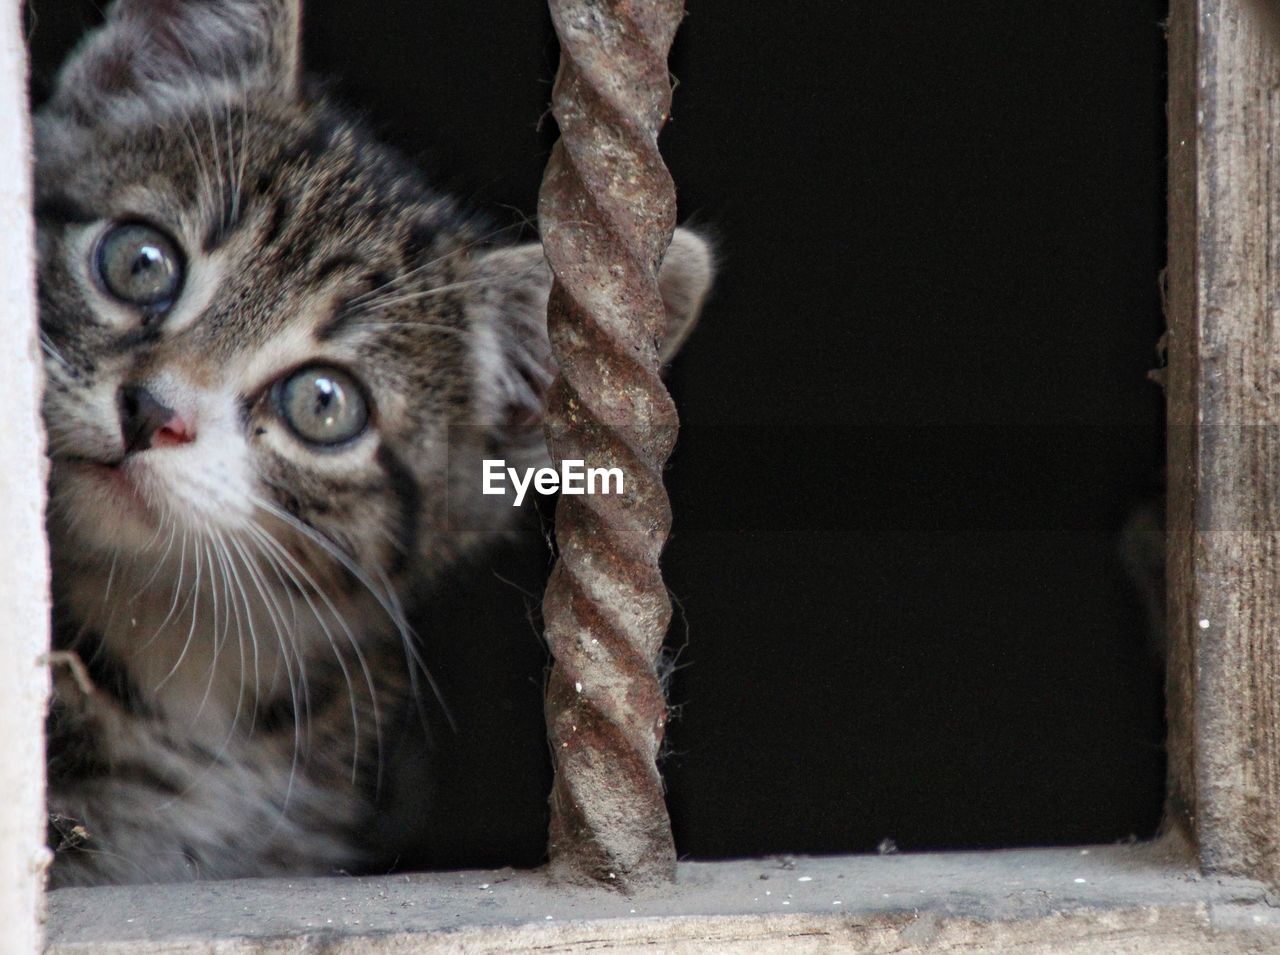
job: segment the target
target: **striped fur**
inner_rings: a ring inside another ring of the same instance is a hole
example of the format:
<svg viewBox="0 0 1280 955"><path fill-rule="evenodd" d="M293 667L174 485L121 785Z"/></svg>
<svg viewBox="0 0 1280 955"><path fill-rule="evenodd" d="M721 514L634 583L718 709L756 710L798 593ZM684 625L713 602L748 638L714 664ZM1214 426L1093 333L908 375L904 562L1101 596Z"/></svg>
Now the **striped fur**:
<svg viewBox="0 0 1280 955"><path fill-rule="evenodd" d="M372 845L366 834L400 762L422 756L409 728L427 706L406 616L443 572L508 527L510 503L480 495L480 458L541 453L540 436L514 426L536 420L551 370L542 314L550 281L537 246L504 246L498 232L432 189L412 167L310 89L299 75L298 5L288 0L116 0L105 23L74 52L36 123L39 286L51 468L48 525L54 563L57 678L49 722L49 803L54 885L335 872L377 864L396 847ZM141 315L107 296L91 274L94 243L114 223L139 220L162 227L183 251L187 273L178 299L162 317ZM372 410L369 430L338 448L309 447L283 426L271 386L293 370L316 361L344 369L362 384ZM118 407L125 386L143 385L194 424L195 441L127 455ZM682 232L664 275L677 340L696 316L712 274L705 243Z"/></svg>

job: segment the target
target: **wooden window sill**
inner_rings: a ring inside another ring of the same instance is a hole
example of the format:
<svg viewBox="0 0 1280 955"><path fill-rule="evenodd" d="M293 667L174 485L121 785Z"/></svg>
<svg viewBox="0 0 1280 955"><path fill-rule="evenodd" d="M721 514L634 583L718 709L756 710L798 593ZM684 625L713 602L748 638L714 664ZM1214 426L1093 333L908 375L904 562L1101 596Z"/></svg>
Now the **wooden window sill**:
<svg viewBox="0 0 1280 955"><path fill-rule="evenodd" d="M1260 883L1233 877L1201 876L1182 842L1167 840L1127 846L883 856L803 857L681 864L677 886L626 897L600 890L570 890L549 884L540 873L497 870L348 879L260 880L59 890L48 895L47 951L59 955L174 952L207 953L325 952L330 953L572 951L739 951L911 953L984 950L1028 953L1122 951L1133 953L1249 952L1280 949L1280 903Z"/></svg>

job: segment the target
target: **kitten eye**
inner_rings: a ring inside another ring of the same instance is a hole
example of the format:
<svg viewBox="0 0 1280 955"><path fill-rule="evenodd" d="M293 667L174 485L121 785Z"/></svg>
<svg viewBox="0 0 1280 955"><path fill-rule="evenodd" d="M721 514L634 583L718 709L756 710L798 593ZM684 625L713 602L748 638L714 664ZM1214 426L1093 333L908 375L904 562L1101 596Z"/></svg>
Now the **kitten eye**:
<svg viewBox="0 0 1280 955"><path fill-rule="evenodd" d="M177 296L183 277L183 258L175 243L161 231L143 223L132 222L114 226L99 240L95 254L95 266L99 282L109 294L123 302L153 310L165 310Z"/></svg>
<svg viewBox="0 0 1280 955"><path fill-rule="evenodd" d="M336 368L316 365L304 368L281 380L276 387L276 406L282 419L304 441L318 445L336 445L353 439L365 430L369 418L367 406L360 387L352 376Z"/></svg>

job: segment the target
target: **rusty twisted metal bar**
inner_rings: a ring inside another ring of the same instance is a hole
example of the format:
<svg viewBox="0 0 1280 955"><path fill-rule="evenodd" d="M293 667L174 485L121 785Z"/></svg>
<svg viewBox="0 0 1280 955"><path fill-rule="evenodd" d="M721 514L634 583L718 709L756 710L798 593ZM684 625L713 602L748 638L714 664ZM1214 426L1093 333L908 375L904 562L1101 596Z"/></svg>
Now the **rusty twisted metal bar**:
<svg viewBox="0 0 1280 955"><path fill-rule="evenodd" d="M661 472L675 442L678 421L673 403L659 376L658 345L665 323L657 272L673 235L676 211L674 185L658 150L657 134L667 117L672 95L666 58L683 13L683 0L549 0L562 54L551 106L561 134L547 167L538 204L546 258L554 275L548 318L552 352L560 370L548 393L546 431L553 460L582 459L594 467L621 467L625 476L625 495L561 496L555 513L559 555L544 598L546 634L555 659L545 707L557 771L551 798L551 874L570 882L601 882L626 889L674 878L675 852L656 759L668 712L655 665L672 612L658 562L672 519Z"/></svg>

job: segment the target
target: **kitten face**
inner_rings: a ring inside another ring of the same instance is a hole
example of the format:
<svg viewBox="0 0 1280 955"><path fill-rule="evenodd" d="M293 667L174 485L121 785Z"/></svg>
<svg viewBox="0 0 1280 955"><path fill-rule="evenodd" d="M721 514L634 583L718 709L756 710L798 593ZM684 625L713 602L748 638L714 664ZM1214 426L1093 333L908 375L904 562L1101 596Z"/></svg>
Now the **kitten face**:
<svg viewBox="0 0 1280 955"><path fill-rule="evenodd" d="M536 419L551 369L542 319L549 279L537 246L489 250L489 234L425 184L414 170L328 106L304 95L297 77L297 4L278 0L117 0L107 22L65 66L56 95L37 120L37 197L41 317L48 381L45 412L52 451L50 533L61 560L103 562L123 556L163 562L178 539L224 537L258 541L265 533L317 573L338 573L321 543L335 545L368 575L386 579L446 562L460 544L450 528L471 500L447 469L475 451L519 453L501 446L509 421ZM702 241L682 233L663 273L675 340L692 324L710 279L709 257ZM469 482L478 501L479 469Z"/></svg>
<svg viewBox="0 0 1280 955"><path fill-rule="evenodd" d="M296 117L270 103L218 104L213 118L197 115L112 137L88 137L82 150L40 157L42 323L49 347L46 416L50 427L54 524L90 550L144 550L172 525L195 532L242 532L265 512L279 509L354 549L361 561L389 569L398 547L412 551L419 542L401 540L406 469L424 484L441 470L448 426L473 420L477 407L465 281L475 278L475 231L348 125L328 115ZM177 439L129 446L127 397L146 394L178 421ZM159 305L148 302L150 271L175 288ZM344 418L316 417L315 403L327 398Z"/></svg>

